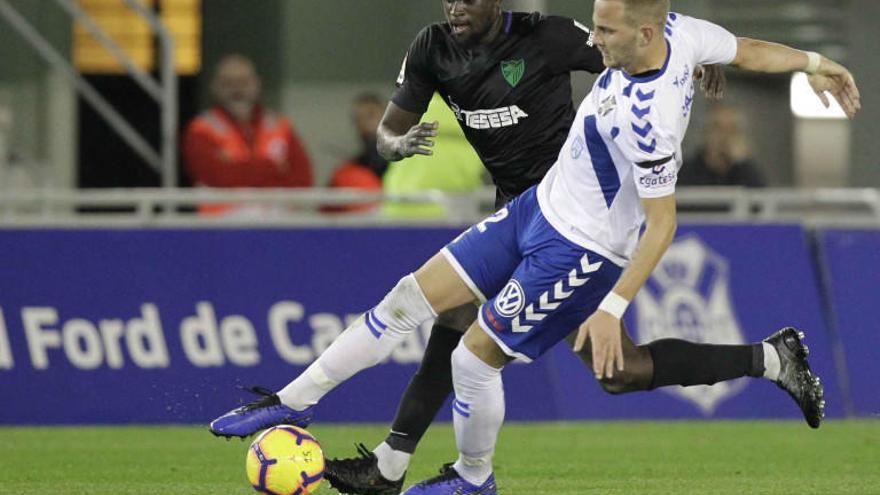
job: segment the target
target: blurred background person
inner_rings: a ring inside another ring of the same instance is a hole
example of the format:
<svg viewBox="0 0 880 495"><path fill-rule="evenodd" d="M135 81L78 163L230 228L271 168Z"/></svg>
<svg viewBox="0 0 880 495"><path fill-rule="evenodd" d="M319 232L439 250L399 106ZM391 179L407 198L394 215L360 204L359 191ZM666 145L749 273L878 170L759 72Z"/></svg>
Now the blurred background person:
<svg viewBox="0 0 880 495"><path fill-rule="evenodd" d="M272 188L309 187L313 185L312 165L304 147L289 120L263 107L261 103L261 81L251 60L241 55L227 55L217 64L211 85L214 106L191 121L186 130L183 142L183 151L186 169L194 185L211 187ZM227 212L228 207L212 205L200 208L203 213Z"/></svg>
<svg viewBox="0 0 880 495"><path fill-rule="evenodd" d="M429 191L440 191L448 193L471 193L481 189L484 185L485 169L479 157L465 137L454 114L437 92L433 97L427 110L422 118L423 122L439 122L438 134L434 142L432 156L416 154L404 160L391 163L383 180L383 188L386 194L395 195L418 193ZM442 218L447 216L446 210L443 206L431 203L420 203L389 201L383 207L383 215L393 218Z"/></svg>
<svg viewBox="0 0 880 495"><path fill-rule="evenodd" d="M377 129L383 115L385 103L377 94L368 92L357 95L352 102L351 115L352 124L357 134L361 148L356 156L337 165L328 184L330 188L347 188L378 192L382 190L382 179L388 167L388 162L377 151ZM366 212L376 209L379 205L375 203L365 203L343 206L325 206L321 210L325 212L335 213L352 212Z"/></svg>
<svg viewBox="0 0 880 495"><path fill-rule="evenodd" d="M710 110L707 124L704 128L703 146L696 154L686 161L679 174L679 184L689 186L730 186L765 187L765 181L753 157L752 150L745 129L745 118L736 107L724 104L716 104Z"/></svg>
<svg viewBox="0 0 880 495"><path fill-rule="evenodd" d="M377 149L377 129L384 113L385 103L376 93L363 93L354 98L351 114L353 123L361 143L361 150L358 156L354 157L351 161L370 169L380 180L388 169L388 161L380 155Z"/></svg>

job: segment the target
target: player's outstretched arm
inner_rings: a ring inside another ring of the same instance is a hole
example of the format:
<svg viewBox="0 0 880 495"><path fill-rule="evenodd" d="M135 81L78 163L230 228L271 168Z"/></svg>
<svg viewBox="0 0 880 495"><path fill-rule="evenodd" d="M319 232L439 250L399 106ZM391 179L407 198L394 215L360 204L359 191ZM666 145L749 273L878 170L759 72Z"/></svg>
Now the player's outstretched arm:
<svg viewBox="0 0 880 495"><path fill-rule="evenodd" d="M851 119L861 107L859 91L852 75L846 68L830 59L813 52L806 52L779 44L746 38L737 38L737 54L732 65L745 70L769 73L779 73L803 71L810 74L810 83L816 93L826 106L830 103L824 92L830 92Z"/></svg>
<svg viewBox="0 0 880 495"><path fill-rule="evenodd" d="M597 379L612 378L615 369L622 371L624 367L621 339L621 318L626 306L643 286L673 240L677 225L675 196L671 194L660 198L641 199L646 217L646 228L638 243L632 259L611 291L599 307L579 328L574 347L576 353L583 349L587 338L591 340L593 356L593 369Z"/></svg>
<svg viewBox="0 0 880 495"><path fill-rule="evenodd" d="M423 123L419 122L421 115L404 110L390 101L377 131L377 150L384 158L390 161L398 161L416 154L427 155L434 154L430 148L434 145L433 138L437 136L439 122Z"/></svg>

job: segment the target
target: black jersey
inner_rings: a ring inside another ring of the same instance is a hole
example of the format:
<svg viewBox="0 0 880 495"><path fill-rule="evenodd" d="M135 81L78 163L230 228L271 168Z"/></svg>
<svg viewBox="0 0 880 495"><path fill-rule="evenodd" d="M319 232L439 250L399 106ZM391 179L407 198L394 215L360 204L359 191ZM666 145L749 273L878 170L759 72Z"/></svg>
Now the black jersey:
<svg viewBox="0 0 880 495"><path fill-rule="evenodd" d="M572 101L570 72L577 69L597 73L604 70L601 53L594 47L589 29L569 18L522 13L504 12L503 30L493 42L466 49L456 42L447 23L433 24L422 30L412 44L406 56L392 101L403 110L419 114L424 113L434 92L438 92L454 112L465 135L491 174L501 197L512 197L540 181L554 162L566 138L575 113Z"/></svg>

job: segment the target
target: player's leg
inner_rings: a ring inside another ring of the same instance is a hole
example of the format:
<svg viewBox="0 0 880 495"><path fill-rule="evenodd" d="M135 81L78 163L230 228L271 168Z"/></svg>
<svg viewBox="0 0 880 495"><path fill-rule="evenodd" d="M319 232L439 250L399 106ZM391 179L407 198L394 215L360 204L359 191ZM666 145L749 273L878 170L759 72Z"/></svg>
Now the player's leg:
<svg viewBox="0 0 880 495"><path fill-rule="evenodd" d="M624 355L624 371L599 381L604 390L613 394L647 390L670 385L708 385L745 376L764 376L763 345L729 345L699 344L679 339L663 339L644 345L635 345L625 326L621 325L621 339ZM589 341L578 355L591 371L592 368L592 351ZM576 331L568 336L567 340L572 344Z"/></svg>
<svg viewBox="0 0 880 495"><path fill-rule="evenodd" d="M744 345L699 344L679 339L661 339L644 345L650 352L654 368L654 374L650 389L672 385L692 386L704 384L709 385L719 382L744 377L765 378L771 380L788 393L798 403L808 424L814 428L818 427L824 414L823 390L818 378L812 375L806 358L807 348L801 342L802 334L792 328L786 328L759 343Z"/></svg>
<svg viewBox="0 0 880 495"><path fill-rule="evenodd" d="M594 312L601 300L620 275L621 269L606 259L571 243L554 231L539 214L525 229L527 235L519 248L527 254L503 289L480 308L478 323L472 326L453 354L452 362L455 397L453 403L454 428L460 455L458 461L439 476L419 483L408 490L406 495L428 495L456 493L496 493L491 460L504 414L501 369L512 357L530 361L539 357L568 334L567 329L574 328Z"/></svg>
<svg viewBox="0 0 880 495"><path fill-rule="evenodd" d="M501 372L504 366L512 360L486 332L475 322L452 355L453 382L455 393L453 418L457 445L460 455L453 468L467 480L477 486L485 485L492 473L492 458L500 429L504 419L505 403Z"/></svg>
<svg viewBox="0 0 880 495"><path fill-rule="evenodd" d="M391 435L371 452L364 447L360 448L360 457L327 460L325 476L332 486L341 492L364 495L399 494L407 466L416 445L452 389L450 356L460 340L463 332L474 322L477 306L472 305L441 313L433 330L420 369L410 384L398 410ZM516 226L521 217L519 203L515 202L469 230L446 247L443 252L456 267L463 280L478 294L494 294L503 286L521 260L516 248Z"/></svg>
<svg viewBox="0 0 880 495"><path fill-rule="evenodd" d="M403 278L385 297L379 304L356 321L337 338L305 372L278 393L282 403L296 410L300 410L315 404L328 392L360 371L373 366L389 357L392 351L418 326L442 312L470 301L475 297L443 255L438 254L414 273Z"/></svg>
<svg viewBox="0 0 880 495"><path fill-rule="evenodd" d="M465 335L453 353L451 358L455 396L453 402L453 421L459 457L455 463L445 468L440 475L417 484L406 491L406 495L426 495L460 493L475 493L492 495L496 493L492 464L492 460L499 431L503 423L505 411L504 393L501 374L504 365L512 359L475 322Z"/></svg>
<svg viewBox="0 0 880 495"><path fill-rule="evenodd" d="M409 383L399 405L389 433L384 442L373 451L377 457L377 470L385 480L397 480L402 478L409 464L410 459L422 437L453 390L451 363L451 355L464 334L475 321L478 307L473 304L467 304L440 314L432 328L419 369ZM501 210L516 197L496 189L495 210ZM381 480L371 480L372 485L383 484ZM334 466L332 460L327 470L331 472Z"/></svg>
<svg viewBox="0 0 880 495"><path fill-rule="evenodd" d="M393 450L412 454L433 419L453 390L451 364L450 357L465 332L476 319L477 305L467 304L439 315L432 329L420 367L410 382L399 405L389 434L385 441Z"/></svg>
<svg viewBox="0 0 880 495"><path fill-rule="evenodd" d="M371 452L360 443L358 457L326 460L325 477L331 485L342 493L365 495L398 495L401 491L405 475L415 448L452 391L451 355L467 329L475 320L477 308L475 304L467 304L440 314L431 332L420 367L411 380L401 400L388 437Z"/></svg>
<svg viewBox="0 0 880 495"><path fill-rule="evenodd" d="M307 425L311 419L311 408L328 392L360 371L373 366L385 359L406 336L424 322L436 316L437 312L441 312L473 300L475 296L443 254L437 254L414 273L403 277L378 305L358 319L341 334L326 351L302 373L277 394L263 393L264 397L247 405L228 412L211 423L211 432L221 436L247 436L268 426L281 423Z"/></svg>
<svg viewBox="0 0 880 495"><path fill-rule="evenodd" d="M388 479L399 479L407 469L410 457L440 409L453 391L451 356L468 327L476 320L477 306L473 304L467 304L440 314L432 328L420 366L408 385L399 405L388 436L377 452L379 459L379 467L385 477L392 476Z"/></svg>
<svg viewBox="0 0 880 495"><path fill-rule="evenodd" d="M823 390L820 381L811 371L806 359L807 349L801 342L802 334L791 328L783 329L761 343L742 345L701 344L679 339L662 339L643 345L636 346L622 324L622 341L625 366L623 372L600 381L603 389L610 393L615 394L654 389L660 387L674 385L688 386L707 385L743 377L765 378L771 380L788 393L800 407L810 427L817 427L824 416ZM586 346L577 354L592 371L592 354L588 341ZM576 332L569 335L569 344L573 343Z"/></svg>
<svg viewBox="0 0 880 495"><path fill-rule="evenodd" d="M621 323L621 341L625 365L623 371L615 371L614 376L600 380L600 384L607 393L616 394L650 389L653 377L653 360L649 350L644 346L636 346L622 322ZM592 375L592 353L591 344L589 338L581 351L575 353L582 361ZM567 336L566 341L572 348L577 334L577 329Z"/></svg>

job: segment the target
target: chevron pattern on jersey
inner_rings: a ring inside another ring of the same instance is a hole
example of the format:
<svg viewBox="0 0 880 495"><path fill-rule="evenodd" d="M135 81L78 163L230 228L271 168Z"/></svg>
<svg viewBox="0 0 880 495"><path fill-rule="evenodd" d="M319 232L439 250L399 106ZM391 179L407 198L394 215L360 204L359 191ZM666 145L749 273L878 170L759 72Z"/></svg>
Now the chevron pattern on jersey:
<svg viewBox="0 0 880 495"><path fill-rule="evenodd" d="M636 92L636 96L640 102L643 102L648 101L654 98L656 90L652 90L648 93L644 93L641 89L637 89Z"/></svg>
<svg viewBox="0 0 880 495"><path fill-rule="evenodd" d="M655 96L655 90L648 92L644 92L640 89L636 89L635 96L638 101L634 102L631 108L632 113L637 119L631 123L632 130L639 138L635 139L639 148L646 153L653 153L656 149L657 141L653 138L649 139L649 134L653 128L652 124L647 119L651 109L651 101ZM638 105L645 105L643 108Z"/></svg>
<svg viewBox="0 0 880 495"><path fill-rule="evenodd" d="M601 268L603 261L590 263L587 253L580 259L580 265L570 271L567 277L559 280L549 289L540 295L536 304L532 303L527 306L524 312L516 316L512 321L512 332L517 333L524 333L532 330L533 326L547 317L551 312L555 310L569 297L574 293L575 288L582 286L590 280L589 275L595 272Z"/></svg>
<svg viewBox="0 0 880 495"><path fill-rule="evenodd" d="M646 119L651 110L650 106L643 108L638 107L636 104L633 104L631 108L632 113L634 114L637 119L642 120Z"/></svg>
<svg viewBox="0 0 880 495"><path fill-rule="evenodd" d="M643 138L647 138L648 135L653 128L652 124L649 121L645 126L641 127L633 123L631 124L632 128L635 133Z"/></svg>
<svg viewBox="0 0 880 495"><path fill-rule="evenodd" d="M668 16L665 28L665 33L670 36L673 36L673 31L674 25L678 17L676 13L670 12Z"/></svg>

